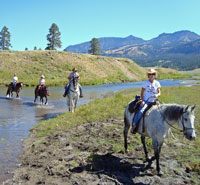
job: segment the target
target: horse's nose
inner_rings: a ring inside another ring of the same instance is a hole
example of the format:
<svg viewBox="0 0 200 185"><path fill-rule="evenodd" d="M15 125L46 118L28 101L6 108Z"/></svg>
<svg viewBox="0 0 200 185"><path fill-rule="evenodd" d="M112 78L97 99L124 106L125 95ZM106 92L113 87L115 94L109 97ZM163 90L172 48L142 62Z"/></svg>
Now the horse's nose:
<svg viewBox="0 0 200 185"><path fill-rule="evenodd" d="M196 137L191 135L189 138L190 140L194 140L195 138Z"/></svg>

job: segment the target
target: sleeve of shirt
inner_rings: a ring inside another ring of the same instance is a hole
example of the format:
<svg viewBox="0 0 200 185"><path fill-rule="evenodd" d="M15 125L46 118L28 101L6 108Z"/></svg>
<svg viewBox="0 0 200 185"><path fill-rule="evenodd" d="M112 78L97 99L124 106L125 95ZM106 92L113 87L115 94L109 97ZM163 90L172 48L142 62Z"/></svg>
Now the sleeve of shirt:
<svg viewBox="0 0 200 185"><path fill-rule="evenodd" d="M147 83L147 81L144 81L142 85L142 88L146 89Z"/></svg>
<svg viewBox="0 0 200 185"><path fill-rule="evenodd" d="M160 88L161 87L160 82L157 81L157 87Z"/></svg>

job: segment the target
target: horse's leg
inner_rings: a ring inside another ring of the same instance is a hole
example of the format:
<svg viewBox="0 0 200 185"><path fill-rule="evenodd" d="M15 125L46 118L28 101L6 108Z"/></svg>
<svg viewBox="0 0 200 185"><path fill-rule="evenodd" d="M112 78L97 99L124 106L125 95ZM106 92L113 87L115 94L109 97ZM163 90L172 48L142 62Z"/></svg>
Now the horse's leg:
<svg viewBox="0 0 200 185"><path fill-rule="evenodd" d="M6 94L6 96L10 94L9 91L9 87Z"/></svg>
<svg viewBox="0 0 200 185"><path fill-rule="evenodd" d="M127 139L128 133L130 126L130 125L126 117L125 112L124 115L124 145L125 151L126 153L128 148Z"/></svg>
<svg viewBox="0 0 200 185"><path fill-rule="evenodd" d="M154 150L156 162L156 166L157 174L160 176L163 174L160 168L160 166L159 162L161 149L163 142L158 142L157 139L154 139L152 140L153 144Z"/></svg>
<svg viewBox="0 0 200 185"><path fill-rule="evenodd" d="M146 159L148 161L149 160L148 151L146 147L145 138L145 136L141 136L141 141L143 145L144 150Z"/></svg>
<svg viewBox="0 0 200 185"><path fill-rule="evenodd" d="M69 96L69 111L72 112L72 98L73 97Z"/></svg>
<svg viewBox="0 0 200 185"><path fill-rule="evenodd" d="M74 107L74 111L75 111L77 104L78 100L78 96L75 100Z"/></svg>
<svg viewBox="0 0 200 185"><path fill-rule="evenodd" d="M46 98L45 105L46 105L48 100L47 96L44 97Z"/></svg>
<svg viewBox="0 0 200 185"><path fill-rule="evenodd" d="M19 96L19 92L17 90L16 92L16 98L20 97Z"/></svg>
<svg viewBox="0 0 200 185"><path fill-rule="evenodd" d="M67 101L68 111L70 111L70 100L68 95L67 97Z"/></svg>
<svg viewBox="0 0 200 185"><path fill-rule="evenodd" d="M37 95L35 93L35 97L34 101L35 103L37 99Z"/></svg>
<svg viewBox="0 0 200 185"><path fill-rule="evenodd" d="M9 86L6 94L6 97L8 95L10 98L10 89Z"/></svg>
<svg viewBox="0 0 200 185"><path fill-rule="evenodd" d="M43 105L43 98L44 97L40 96L40 103L41 101Z"/></svg>
<svg viewBox="0 0 200 185"><path fill-rule="evenodd" d="M72 101L72 114L74 111L74 102L73 97L71 103Z"/></svg>

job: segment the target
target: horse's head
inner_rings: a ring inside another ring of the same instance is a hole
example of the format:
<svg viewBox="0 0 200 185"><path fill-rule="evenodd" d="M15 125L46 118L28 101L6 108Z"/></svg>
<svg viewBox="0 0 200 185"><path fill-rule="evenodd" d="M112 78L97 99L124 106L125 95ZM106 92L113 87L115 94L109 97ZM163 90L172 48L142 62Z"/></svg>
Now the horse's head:
<svg viewBox="0 0 200 185"><path fill-rule="evenodd" d="M16 86L18 89L21 88L21 90L23 86L23 82L20 82L16 84Z"/></svg>
<svg viewBox="0 0 200 185"><path fill-rule="evenodd" d="M20 88L22 89L23 86L23 82L20 82Z"/></svg>
<svg viewBox="0 0 200 185"><path fill-rule="evenodd" d="M194 121L195 117L194 114L195 105L193 106L188 106L190 105L186 106L183 110L183 112L181 118L179 120L179 126L183 128L183 131L186 138L190 140L195 139L196 136L194 126Z"/></svg>
<svg viewBox="0 0 200 185"><path fill-rule="evenodd" d="M74 89L76 90L78 86L78 78L76 77L74 77L72 81L73 83Z"/></svg>

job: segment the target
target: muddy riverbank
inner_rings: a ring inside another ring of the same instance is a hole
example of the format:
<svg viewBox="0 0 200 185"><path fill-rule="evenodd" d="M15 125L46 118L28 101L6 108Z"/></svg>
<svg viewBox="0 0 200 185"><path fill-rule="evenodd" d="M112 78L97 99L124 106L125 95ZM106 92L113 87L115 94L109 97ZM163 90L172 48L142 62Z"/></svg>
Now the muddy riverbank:
<svg viewBox="0 0 200 185"><path fill-rule="evenodd" d="M85 185L90 184L109 185L124 184L128 185L135 184L161 184L165 185L172 184L193 184L193 178L196 174L176 160L176 155L180 148L185 147L179 142L175 141L170 137L166 140L161 153L161 167L164 173L162 177L156 176L155 161L148 163L144 161L144 155L142 145L136 139L139 135L134 135L129 134L129 151L126 155L123 151L123 120L109 119L101 122L86 123L80 126L71 129L71 130L54 134L53 135L39 138L34 137L36 130L32 130L29 138L25 139L24 144L24 151L20 157L20 168L17 169L12 180L8 180L5 184L8 185L15 184L32 185L37 184L60 185L84 184ZM147 145L151 152L152 155L151 145Z"/></svg>

